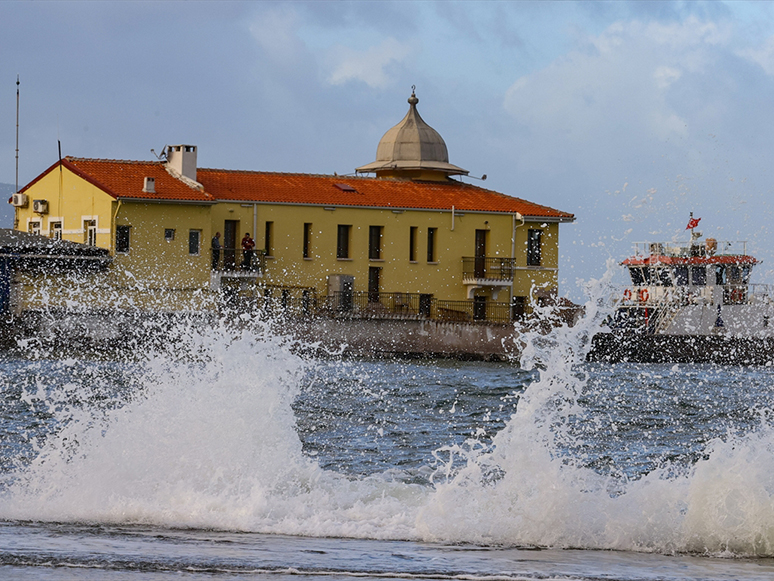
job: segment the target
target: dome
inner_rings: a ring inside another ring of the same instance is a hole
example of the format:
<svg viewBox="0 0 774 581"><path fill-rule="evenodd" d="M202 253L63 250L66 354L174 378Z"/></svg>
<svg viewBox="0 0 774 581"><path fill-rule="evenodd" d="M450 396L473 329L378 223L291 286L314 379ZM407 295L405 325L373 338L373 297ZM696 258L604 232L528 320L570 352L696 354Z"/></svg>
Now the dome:
<svg viewBox="0 0 774 581"><path fill-rule="evenodd" d="M363 173L373 172L379 174L413 174L431 172L438 172L445 176L467 174L468 171L449 163L447 148L442 136L422 119L417 110L418 99L413 91L408 101L410 107L405 117L396 125L387 131L379 142L375 162L359 167L355 171Z"/></svg>

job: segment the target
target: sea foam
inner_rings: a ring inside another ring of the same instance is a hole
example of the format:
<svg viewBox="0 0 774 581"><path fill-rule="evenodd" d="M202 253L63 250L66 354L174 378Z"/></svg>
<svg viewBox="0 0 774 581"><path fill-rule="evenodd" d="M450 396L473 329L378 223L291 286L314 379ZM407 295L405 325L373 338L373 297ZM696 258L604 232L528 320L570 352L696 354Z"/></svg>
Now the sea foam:
<svg viewBox="0 0 774 581"><path fill-rule="evenodd" d="M665 465L637 479L601 474L568 453L569 423L584 416L578 400L589 380L582 364L593 335L609 312L602 297L609 275L591 288L585 318L575 326L528 334L521 365L539 370L537 379L521 394L516 412L490 443L474 438L462 445L452 443L438 451L447 463L437 466L430 485L402 481L387 473L355 477L324 468L304 453L291 406L303 383L313 381L318 361L298 354L297 344L273 331L277 328L254 319L166 329L167 344L135 357L131 365L131 395L115 406L69 405L67 395L92 389L93 375L59 385L41 377L24 388L27 405L53 415L59 427L36 448L36 457L17 472L0 496L0 519L109 523L142 523L173 527L194 527L314 536L338 536L429 541L743 555L774 555L774 432L763 420L757 431L712 442L703 457L688 468Z"/></svg>

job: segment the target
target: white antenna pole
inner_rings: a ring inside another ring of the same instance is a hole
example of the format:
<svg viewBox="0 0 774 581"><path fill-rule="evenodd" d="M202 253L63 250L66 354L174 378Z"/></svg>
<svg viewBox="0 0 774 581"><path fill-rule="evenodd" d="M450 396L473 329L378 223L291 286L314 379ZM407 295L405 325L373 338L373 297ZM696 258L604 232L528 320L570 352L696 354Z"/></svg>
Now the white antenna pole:
<svg viewBox="0 0 774 581"><path fill-rule="evenodd" d="M16 173L15 192L18 192L19 188L19 121L19 86L20 82L19 80L19 76L17 73L17 87L16 128Z"/></svg>

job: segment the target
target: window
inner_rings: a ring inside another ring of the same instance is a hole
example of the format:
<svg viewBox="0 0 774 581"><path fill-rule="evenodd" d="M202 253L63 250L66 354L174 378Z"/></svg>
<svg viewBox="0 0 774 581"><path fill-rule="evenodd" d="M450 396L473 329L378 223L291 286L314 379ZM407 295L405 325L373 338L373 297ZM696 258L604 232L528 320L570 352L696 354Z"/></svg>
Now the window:
<svg viewBox="0 0 774 581"><path fill-rule="evenodd" d="M175 237L175 229L172 229L168 228L164 230L164 237L167 242L169 242L174 241Z"/></svg>
<svg viewBox="0 0 774 581"><path fill-rule="evenodd" d="M265 232L264 247L266 256L273 256L273 222L268 220L265 224Z"/></svg>
<svg viewBox="0 0 774 581"><path fill-rule="evenodd" d="M379 303L381 268L377 267L369 267L368 280L368 303Z"/></svg>
<svg viewBox="0 0 774 581"><path fill-rule="evenodd" d="M535 230L529 229L528 234L527 261L527 266L541 266L541 246L542 230Z"/></svg>
<svg viewBox="0 0 774 581"><path fill-rule="evenodd" d="M200 255L201 239L201 230L195 229L190 229L189 232L189 255Z"/></svg>
<svg viewBox="0 0 774 581"><path fill-rule="evenodd" d="M674 270L675 280L675 284L678 286L687 286L689 277L688 272L688 266L676 266Z"/></svg>
<svg viewBox="0 0 774 581"><path fill-rule="evenodd" d="M131 227L126 225L120 225L116 227L115 253L125 253L129 252L130 246L130 231Z"/></svg>
<svg viewBox="0 0 774 581"><path fill-rule="evenodd" d="M312 227L312 223L304 223L303 238L303 258L307 259L311 257L311 247Z"/></svg>
<svg viewBox="0 0 774 581"><path fill-rule="evenodd" d="M691 266L691 281L693 285L698 286L705 286L707 277L706 276L706 266Z"/></svg>
<svg viewBox="0 0 774 581"><path fill-rule="evenodd" d="M90 246L96 246L96 239L97 229L96 220L84 220L85 239L85 243Z"/></svg>
<svg viewBox="0 0 774 581"><path fill-rule="evenodd" d="M62 222L56 221L50 223L50 235L52 239L57 240L62 240Z"/></svg>
<svg viewBox="0 0 774 581"><path fill-rule="evenodd" d="M41 227L41 222L36 220L37 221L30 221L28 225L28 232L32 234L40 235Z"/></svg>
<svg viewBox="0 0 774 581"><path fill-rule="evenodd" d="M369 226L369 259L374 260L382 259L381 245L381 241L383 233L383 226Z"/></svg>
<svg viewBox="0 0 774 581"><path fill-rule="evenodd" d="M417 244L417 235L418 227L410 227L409 242L409 262L416 262L417 258L416 254Z"/></svg>
<svg viewBox="0 0 774 581"><path fill-rule="evenodd" d="M427 262L432 263L436 262L436 240L437 228L428 228L427 245Z"/></svg>
<svg viewBox="0 0 774 581"><path fill-rule="evenodd" d="M350 258L350 238L352 226L350 225L338 225L337 244L337 259L346 259Z"/></svg>

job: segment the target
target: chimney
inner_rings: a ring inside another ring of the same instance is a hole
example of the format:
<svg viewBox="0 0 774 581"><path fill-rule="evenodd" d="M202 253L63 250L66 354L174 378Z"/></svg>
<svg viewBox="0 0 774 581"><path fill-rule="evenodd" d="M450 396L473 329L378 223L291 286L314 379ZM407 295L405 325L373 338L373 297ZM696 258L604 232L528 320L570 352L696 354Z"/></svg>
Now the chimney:
<svg viewBox="0 0 774 581"><path fill-rule="evenodd" d="M155 178L151 177L144 177L144 183L143 192L150 193L155 193Z"/></svg>
<svg viewBox="0 0 774 581"><path fill-rule="evenodd" d="M186 178L196 181L197 167L197 148L193 145L176 145L172 146L168 146L166 152L166 158L168 167Z"/></svg>

